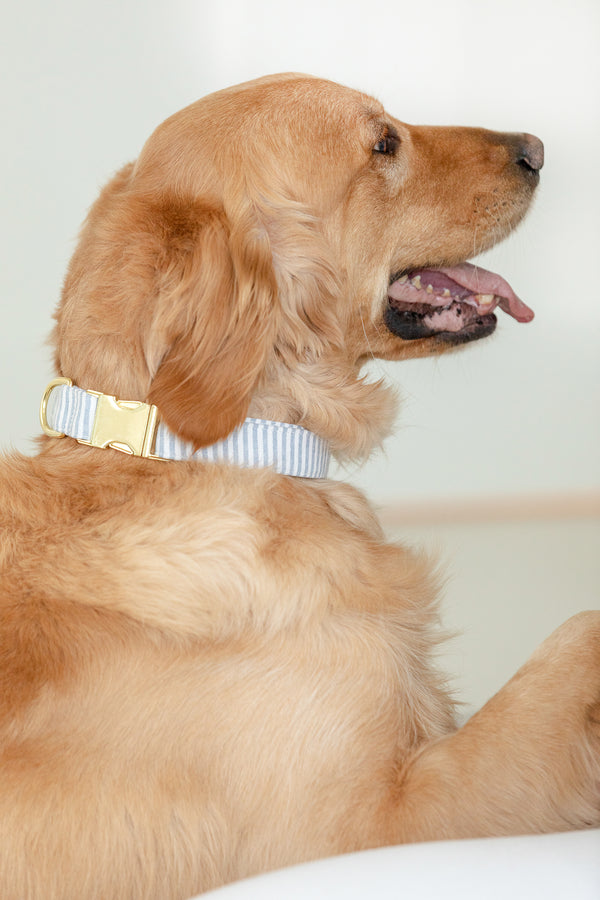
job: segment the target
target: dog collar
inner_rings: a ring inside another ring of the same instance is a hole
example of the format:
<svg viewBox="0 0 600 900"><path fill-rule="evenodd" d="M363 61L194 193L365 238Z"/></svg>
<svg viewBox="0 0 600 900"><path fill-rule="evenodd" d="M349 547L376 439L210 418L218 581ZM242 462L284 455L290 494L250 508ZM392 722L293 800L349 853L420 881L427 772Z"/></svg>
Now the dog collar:
<svg viewBox="0 0 600 900"><path fill-rule="evenodd" d="M248 418L224 439L212 445L194 450L193 445L173 434L160 420L160 414L155 406L143 402L118 400L113 396L78 388L69 378L54 378L45 389L40 408L40 422L45 433L53 437L69 436L84 444L100 448L110 448L145 458L169 460L200 460L233 464L254 468L270 467L280 474L308 478L327 478L330 455L329 446L323 439L298 425L253 418Z"/></svg>

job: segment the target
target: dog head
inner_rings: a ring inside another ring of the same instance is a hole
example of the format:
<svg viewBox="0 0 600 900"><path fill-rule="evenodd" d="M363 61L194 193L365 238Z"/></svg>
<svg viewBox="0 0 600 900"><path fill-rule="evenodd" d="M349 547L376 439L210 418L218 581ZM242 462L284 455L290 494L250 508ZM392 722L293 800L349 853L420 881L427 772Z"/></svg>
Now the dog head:
<svg viewBox="0 0 600 900"><path fill-rule="evenodd" d="M248 414L299 423L328 437L338 454L363 455L387 430L393 413L389 391L360 377L361 366L370 356L397 359L440 353L493 332L496 306L523 322L533 315L501 278L465 262L506 236L525 215L538 181L543 150L537 138L471 129L408 126L391 116L370 96L306 75L268 77L214 94L170 117L150 138L138 159L115 176L90 211L66 279L55 331L58 369L79 385L130 399L150 399L172 431L202 447L227 435Z"/></svg>

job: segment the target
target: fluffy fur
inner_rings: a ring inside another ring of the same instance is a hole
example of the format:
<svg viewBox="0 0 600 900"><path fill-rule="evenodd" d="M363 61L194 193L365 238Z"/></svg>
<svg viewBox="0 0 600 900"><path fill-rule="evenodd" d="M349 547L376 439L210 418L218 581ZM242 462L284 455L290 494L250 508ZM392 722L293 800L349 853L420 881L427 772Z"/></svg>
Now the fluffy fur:
<svg viewBox="0 0 600 900"><path fill-rule="evenodd" d="M242 876L316 857L403 841L558 830L600 823L600 612L578 616L558 630L508 684L461 730L455 727L452 702L431 660L437 637L436 580L426 559L386 541L367 501L343 483L302 480L228 466L143 460L45 437L37 457L7 456L1 464L0 713L0 894L4 900L179 900ZM67 275L55 329L56 369L79 385L128 399L150 399L173 431L200 446L223 437L248 414L303 424L328 439L339 458L363 458L390 431L395 399L383 385L362 380L360 367L371 354L390 359L443 352L451 346L436 337L403 342L383 325L389 279L402 269L458 263L504 237L526 213L533 181L516 162L516 138L475 129L417 128L392 119L374 99L328 82L301 76L277 76L217 93L174 115L153 134L137 161L112 178L88 216ZM390 123L402 139L393 155L373 151Z"/></svg>

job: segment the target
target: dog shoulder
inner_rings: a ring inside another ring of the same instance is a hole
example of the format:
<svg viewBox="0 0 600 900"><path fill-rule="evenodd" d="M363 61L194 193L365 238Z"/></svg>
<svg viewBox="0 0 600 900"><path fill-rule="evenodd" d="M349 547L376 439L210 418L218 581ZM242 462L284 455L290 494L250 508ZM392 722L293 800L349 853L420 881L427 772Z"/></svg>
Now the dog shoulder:
<svg viewBox="0 0 600 900"><path fill-rule="evenodd" d="M400 585L428 583L427 567L404 549L387 544L374 514L363 495L346 485L325 480L317 486L264 471L233 470L230 466L161 465L153 478L129 478L120 494L115 483L105 491L96 484L103 476L83 478L70 492L71 505L64 499L65 485L61 487L62 504L52 500L38 510L41 519L33 526L28 515L23 516L19 539L11 539L12 553L6 579L24 595L48 598L126 614L137 621L165 632L207 640L219 640L253 631L268 633L324 618L337 610L370 611L396 608Z"/></svg>

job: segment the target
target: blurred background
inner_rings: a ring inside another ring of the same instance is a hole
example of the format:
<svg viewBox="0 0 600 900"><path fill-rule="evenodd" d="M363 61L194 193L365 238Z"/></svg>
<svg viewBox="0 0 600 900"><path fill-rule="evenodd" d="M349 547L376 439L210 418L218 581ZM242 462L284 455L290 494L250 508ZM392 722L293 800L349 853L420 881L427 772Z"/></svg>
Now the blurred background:
<svg viewBox="0 0 600 900"><path fill-rule="evenodd" d="M535 133L545 140L547 159L535 208L515 236L480 259L483 265L501 273L536 314L533 324L521 325L503 315L495 336L452 357L373 367L373 374L393 381L403 401L397 432L361 471L345 470L336 474L364 487L381 511L391 537L426 546L448 564L442 611L444 624L460 634L444 648L442 664L456 676L453 683L469 712L501 685L548 632L576 610L597 606L600 577L600 418L598 405L600 317L598 290L600 114L600 6L596 0L418 0L381 0L370 7L357 0L303 0L302 5L273 0L206 2L202 0L104 0L25 0L18 4L3 0L0 62L4 138L0 142L2 181L0 366L2 406L0 446L32 452L40 393L52 375L51 354L45 342L79 225L102 184L125 161L135 158L148 135L166 116L208 92L270 72L295 70L321 75L375 94L395 116L412 123L472 125Z"/></svg>

